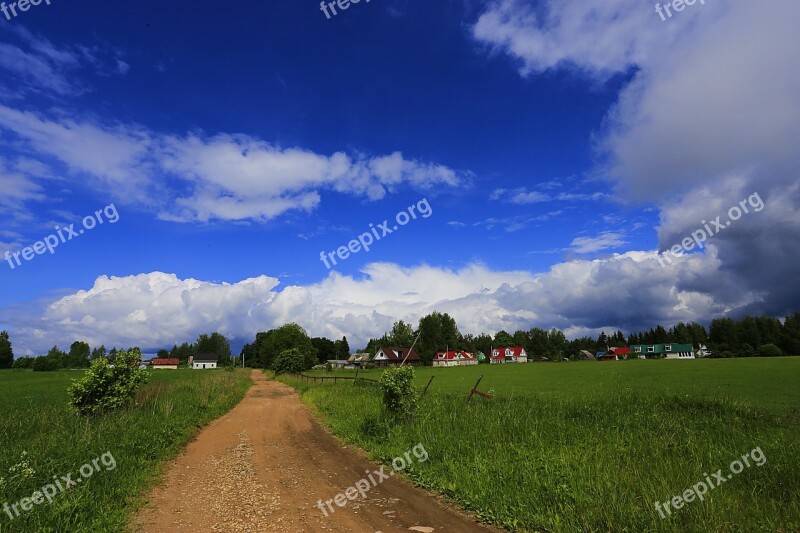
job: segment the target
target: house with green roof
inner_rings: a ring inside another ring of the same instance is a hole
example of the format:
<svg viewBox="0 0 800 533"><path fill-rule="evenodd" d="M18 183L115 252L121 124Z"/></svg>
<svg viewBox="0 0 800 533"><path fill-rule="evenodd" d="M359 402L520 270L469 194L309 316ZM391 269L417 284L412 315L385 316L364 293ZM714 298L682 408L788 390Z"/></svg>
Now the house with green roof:
<svg viewBox="0 0 800 533"><path fill-rule="evenodd" d="M665 343L667 344L651 344L647 345L643 344L630 346L630 353L632 357L637 357L641 359L659 359L663 358L670 359L695 359L694 350L692 344Z"/></svg>

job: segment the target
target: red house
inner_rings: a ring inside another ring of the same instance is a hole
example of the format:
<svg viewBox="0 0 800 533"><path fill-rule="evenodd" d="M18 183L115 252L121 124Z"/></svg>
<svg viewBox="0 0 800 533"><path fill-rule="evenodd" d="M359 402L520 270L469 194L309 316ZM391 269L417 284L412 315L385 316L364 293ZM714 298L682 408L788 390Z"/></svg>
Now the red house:
<svg viewBox="0 0 800 533"><path fill-rule="evenodd" d="M492 364L509 363L528 363L528 357L524 347L507 347L505 348L492 348L490 363Z"/></svg>
<svg viewBox="0 0 800 533"><path fill-rule="evenodd" d="M456 351L438 352L433 358L432 366L465 366L478 364L478 359L474 354L461 350L463 351Z"/></svg>

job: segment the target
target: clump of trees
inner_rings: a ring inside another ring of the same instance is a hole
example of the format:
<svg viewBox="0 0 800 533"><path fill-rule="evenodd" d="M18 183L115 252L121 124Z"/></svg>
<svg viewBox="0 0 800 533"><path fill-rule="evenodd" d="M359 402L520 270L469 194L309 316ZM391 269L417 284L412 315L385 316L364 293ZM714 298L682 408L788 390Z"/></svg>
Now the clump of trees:
<svg viewBox="0 0 800 533"><path fill-rule="evenodd" d="M327 357L332 349L336 353L342 354L345 348L349 354L346 337L339 343L324 339L312 340L304 329L296 323L290 323L275 329L257 333L254 343L245 345L241 352L240 357L244 357L246 366L284 371L300 372L311 368L320 362L320 352L316 346L324 348L323 356Z"/></svg>
<svg viewBox="0 0 800 533"><path fill-rule="evenodd" d="M232 364L231 349L229 341L225 336L218 332L214 332L210 334L201 334L196 341L192 344L185 342L179 345L175 344L170 352L164 349L158 351L157 357L162 358L175 358L179 360L180 364L187 364L190 356L194 356L200 354L211 354L215 355L219 358L218 365L222 367Z"/></svg>

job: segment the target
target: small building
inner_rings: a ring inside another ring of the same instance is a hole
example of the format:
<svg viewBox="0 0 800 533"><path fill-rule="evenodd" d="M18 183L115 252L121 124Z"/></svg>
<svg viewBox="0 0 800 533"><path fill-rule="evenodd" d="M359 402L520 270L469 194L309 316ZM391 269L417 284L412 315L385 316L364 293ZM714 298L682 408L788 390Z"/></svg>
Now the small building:
<svg viewBox="0 0 800 533"><path fill-rule="evenodd" d="M621 359L625 360L629 358L630 352L630 348L626 347L611 347L605 352L598 352L597 359L603 361L617 361Z"/></svg>
<svg viewBox="0 0 800 533"><path fill-rule="evenodd" d="M192 369L216 369L218 366L219 357L214 354L198 354L194 356L190 356L189 361L189 367Z"/></svg>
<svg viewBox="0 0 800 533"><path fill-rule="evenodd" d="M432 363L434 367L440 366L447 367L462 366L477 365L479 362L477 357L473 354L462 350L463 351L447 351L437 352L433 358L433 362Z"/></svg>
<svg viewBox="0 0 800 533"><path fill-rule="evenodd" d="M326 363L331 366L332 369L341 369L345 368L348 364L348 360L327 360Z"/></svg>
<svg viewBox="0 0 800 533"><path fill-rule="evenodd" d="M490 364L514 363L528 363L528 356L524 348L525 347L507 347L505 348L493 348L492 350Z"/></svg>
<svg viewBox="0 0 800 533"><path fill-rule="evenodd" d="M406 364L416 366L421 364L421 360L418 354L412 348L393 348L385 347L378 350L372 360L377 367L396 366L400 366L404 360Z"/></svg>
<svg viewBox="0 0 800 533"><path fill-rule="evenodd" d="M597 361L596 357L592 353L587 350L582 350L578 353L577 358L579 360L584 360Z"/></svg>
<svg viewBox="0 0 800 533"><path fill-rule="evenodd" d="M175 358L156 358L151 360L151 366L154 370L158 369L162 369L177 370L180 363L179 359Z"/></svg>
<svg viewBox="0 0 800 533"><path fill-rule="evenodd" d="M689 344L665 343L667 344L637 345L631 345L630 350L631 354L642 358L643 355L645 359L662 359L662 358L679 360L694 359L695 357L693 346Z"/></svg>
<svg viewBox="0 0 800 533"><path fill-rule="evenodd" d="M352 355L348 358L345 366L343 367L346 369L356 369L363 368L369 362L370 358L369 353L358 353L354 355Z"/></svg>
<svg viewBox="0 0 800 533"><path fill-rule="evenodd" d="M696 349L695 354L696 358L701 358L710 357L713 353L708 349L706 345L701 344L697 350Z"/></svg>

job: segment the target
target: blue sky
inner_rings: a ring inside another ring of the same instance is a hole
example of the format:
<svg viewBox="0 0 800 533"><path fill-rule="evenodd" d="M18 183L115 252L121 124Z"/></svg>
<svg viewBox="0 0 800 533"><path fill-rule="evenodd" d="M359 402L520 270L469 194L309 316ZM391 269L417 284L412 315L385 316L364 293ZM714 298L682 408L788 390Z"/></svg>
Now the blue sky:
<svg viewBox="0 0 800 533"><path fill-rule="evenodd" d="M190 4L95 2L43 4L0 24L0 252L21 250L113 202L120 221L102 225L12 269L7 261L0 269L0 326L10 329L18 353L35 353L76 340L157 349L215 329L239 341L287 321L297 321L314 335L349 336L356 345L380 334L399 318L413 321L435 308L453 314L465 332L557 326L572 335L593 334L604 328L630 329L751 312L779 315L794 309L800 287L774 285L773 276L789 277L797 249L786 236L797 236L798 160L789 140L798 130L796 50L791 27L780 22L798 11L789 1L775 1L757 12L744 1L692 10L663 23L647 2L399 1L361 2L327 20L316 2L274 2L236 7L201 1ZM660 267L656 255L756 191L768 207L744 217L702 250ZM319 258L424 198L433 210L328 271ZM751 258L754 250L773 255L769 274ZM736 34L762 38L741 54Z"/></svg>

